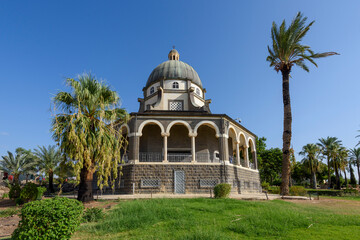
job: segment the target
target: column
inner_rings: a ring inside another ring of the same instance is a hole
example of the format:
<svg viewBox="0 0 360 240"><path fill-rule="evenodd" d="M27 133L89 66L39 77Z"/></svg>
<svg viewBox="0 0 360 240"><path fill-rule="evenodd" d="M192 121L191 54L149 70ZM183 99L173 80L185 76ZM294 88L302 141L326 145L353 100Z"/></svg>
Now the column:
<svg viewBox="0 0 360 240"><path fill-rule="evenodd" d="M237 163L236 163L239 167L240 165L240 158L239 143L241 142L236 142L236 157Z"/></svg>
<svg viewBox="0 0 360 240"><path fill-rule="evenodd" d="M135 163L139 161L139 154L140 136L142 135L140 135L135 132L130 134L129 135L129 157L129 161Z"/></svg>
<svg viewBox="0 0 360 240"><path fill-rule="evenodd" d="M167 139L169 135L170 134L164 133L161 134L161 135L163 138L163 147L164 151L163 153L164 155L163 162L167 163L168 162L167 155Z"/></svg>
<svg viewBox="0 0 360 240"><path fill-rule="evenodd" d="M258 168L257 156L256 151L254 151L252 152L253 160L255 165L255 169L259 169Z"/></svg>
<svg viewBox="0 0 360 240"><path fill-rule="evenodd" d="M196 161L196 150L195 141L195 137L198 135L194 133L189 133L189 137L191 137L191 147L192 159L192 163L195 163Z"/></svg>
<svg viewBox="0 0 360 240"><path fill-rule="evenodd" d="M248 146L244 146L244 152L245 164L246 166L245 167L249 168L249 157L248 150Z"/></svg>
<svg viewBox="0 0 360 240"><path fill-rule="evenodd" d="M229 157L228 140L228 136L225 134L223 134L219 136L219 142L220 150L219 148L220 160L221 160L228 163L229 161Z"/></svg>

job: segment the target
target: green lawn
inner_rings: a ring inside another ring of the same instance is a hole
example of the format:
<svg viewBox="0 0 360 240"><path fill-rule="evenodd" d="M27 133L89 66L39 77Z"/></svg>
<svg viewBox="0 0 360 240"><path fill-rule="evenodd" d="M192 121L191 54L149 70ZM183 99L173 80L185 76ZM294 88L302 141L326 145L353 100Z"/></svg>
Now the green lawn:
<svg viewBox="0 0 360 240"><path fill-rule="evenodd" d="M122 202L109 211L106 219L100 222L83 224L78 232L74 235L73 239L195 239L359 239L360 233L360 215L354 213L345 215L334 212L330 210L310 205L295 204L279 200L271 201L242 201L230 199L154 199L150 200L137 200Z"/></svg>

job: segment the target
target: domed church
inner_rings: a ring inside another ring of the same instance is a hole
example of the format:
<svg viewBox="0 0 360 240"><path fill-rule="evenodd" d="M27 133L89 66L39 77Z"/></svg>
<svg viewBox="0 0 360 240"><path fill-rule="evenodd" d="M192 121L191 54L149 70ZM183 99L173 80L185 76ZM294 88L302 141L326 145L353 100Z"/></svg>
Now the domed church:
<svg viewBox="0 0 360 240"><path fill-rule="evenodd" d="M138 99L140 104L139 111L131 114L131 118L129 122L118 127L128 140L128 147L124 155L125 161L122 165L120 192L133 194L152 193L168 193L181 194L208 193L217 183L227 183L232 184L232 193L257 192L261 191L255 144L256 135L225 114L212 114L210 110L211 100L205 98L206 91L196 71L187 63L180 61L180 56L177 50L173 49L168 53L168 60L157 66L151 73L143 90L143 98Z"/></svg>

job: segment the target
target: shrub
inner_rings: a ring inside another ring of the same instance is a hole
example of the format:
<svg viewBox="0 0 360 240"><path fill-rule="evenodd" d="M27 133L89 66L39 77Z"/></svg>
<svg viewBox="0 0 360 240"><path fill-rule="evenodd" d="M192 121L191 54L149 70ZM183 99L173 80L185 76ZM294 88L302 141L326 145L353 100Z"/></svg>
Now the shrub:
<svg viewBox="0 0 360 240"><path fill-rule="evenodd" d="M295 196L305 196L307 194L307 190L302 186L292 186L289 191L290 195Z"/></svg>
<svg viewBox="0 0 360 240"><path fill-rule="evenodd" d="M32 201L36 200L38 192L37 185L29 182L21 189L20 195L20 199L24 202Z"/></svg>
<svg viewBox="0 0 360 240"><path fill-rule="evenodd" d="M268 190L268 189L270 185L268 182L264 181L264 183L263 181L261 185L263 189L264 190Z"/></svg>
<svg viewBox="0 0 360 240"><path fill-rule="evenodd" d="M20 195L21 189L19 184L17 183L13 183L15 184L11 184L9 194L9 198L11 199L15 199L19 197L20 197Z"/></svg>
<svg viewBox="0 0 360 240"><path fill-rule="evenodd" d="M36 200L41 200L44 193L47 189L44 187L37 187L37 195Z"/></svg>
<svg viewBox="0 0 360 240"><path fill-rule="evenodd" d="M63 198L55 197L56 198L37 201L35 201L25 204L21 211L21 220L18 227L14 232L11 239L69 239L72 233L76 231L81 221L81 216L83 211L83 207L82 203L74 199Z"/></svg>
<svg viewBox="0 0 360 240"><path fill-rule="evenodd" d="M217 184L214 188L214 192L215 198L227 198L229 195L231 190L231 186L230 184L222 183L221 184Z"/></svg>
<svg viewBox="0 0 360 240"><path fill-rule="evenodd" d="M104 218L105 214L104 215L103 209L93 207L95 208L90 208L86 209L83 215L82 220L84 222L96 222Z"/></svg>
<svg viewBox="0 0 360 240"><path fill-rule="evenodd" d="M280 187L278 186L269 186L268 188L268 192L272 194L280 194Z"/></svg>
<svg viewBox="0 0 360 240"><path fill-rule="evenodd" d="M5 193L2 195L2 199L9 198L10 198L9 195L9 193Z"/></svg>

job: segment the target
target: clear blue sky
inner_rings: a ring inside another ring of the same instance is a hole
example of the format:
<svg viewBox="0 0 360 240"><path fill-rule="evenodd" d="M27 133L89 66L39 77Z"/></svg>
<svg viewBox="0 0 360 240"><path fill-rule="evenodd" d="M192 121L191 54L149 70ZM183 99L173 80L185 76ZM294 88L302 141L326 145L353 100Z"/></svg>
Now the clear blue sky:
<svg viewBox="0 0 360 240"><path fill-rule="evenodd" d="M150 73L157 65L166 60L169 50L175 45L180 54L180 60L189 63L198 73L207 91L207 97L212 99L211 109L213 113L225 113L234 118L242 118L242 124L259 136L266 136L268 147L282 147L283 112L281 82L281 76L268 66L266 59L272 21L280 22L285 18L289 23L299 10L310 19L316 21L304 41L317 52L336 51L342 55L318 60L318 68L310 66L310 74L295 68L292 73L291 94L293 117L293 145L297 153L304 144L315 142L322 137L335 136L342 140L346 147L354 147L358 141L355 137L360 126L360 82L359 78L360 28L360 1L354 1L239 1L7 1L0 1L0 155L5 155L7 150L14 151L16 147L34 148L38 145L54 144L49 130L51 116L50 105L52 95L65 88L64 79L89 70L100 78L105 79L122 98L123 105L130 113L138 110L137 98L142 96L142 90Z"/></svg>

